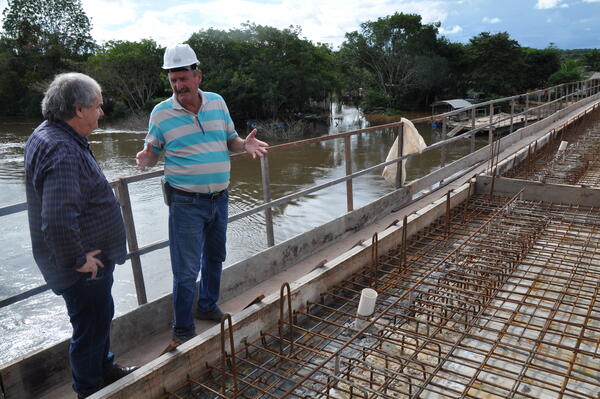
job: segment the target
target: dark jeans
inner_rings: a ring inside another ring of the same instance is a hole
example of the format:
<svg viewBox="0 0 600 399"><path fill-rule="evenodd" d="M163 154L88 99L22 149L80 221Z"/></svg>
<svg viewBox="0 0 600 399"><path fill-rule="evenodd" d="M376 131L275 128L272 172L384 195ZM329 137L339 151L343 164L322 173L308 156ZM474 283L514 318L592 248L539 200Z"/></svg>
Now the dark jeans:
<svg viewBox="0 0 600 399"><path fill-rule="evenodd" d="M215 199L198 198L182 195L175 191L171 193L171 203L169 211L169 228L170 250L173 278L174 322L173 329L174 335L180 338L189 338L195 334L195 328L193 316L193 306L196 288L196 282L199 272L201 272L198 303L198 310L206 312L215 310L219 295L222 266L226 256L226 234L228 214L228 195L227 191Z"/></svg>
<svg viewBox="0 0 600 399"><path fill-rule="evenodd" d="M114 305L111 293L113 278L114 263L103 261L105 267L99 269L96 279L91 279L89 273L72 286L60 293L65 301L73 330L69 351L73 382L73 390L81 396L88 396L104 387L103 375L112 369L114 355L109 351L110 343L110 327L114 312Z"/></svg>

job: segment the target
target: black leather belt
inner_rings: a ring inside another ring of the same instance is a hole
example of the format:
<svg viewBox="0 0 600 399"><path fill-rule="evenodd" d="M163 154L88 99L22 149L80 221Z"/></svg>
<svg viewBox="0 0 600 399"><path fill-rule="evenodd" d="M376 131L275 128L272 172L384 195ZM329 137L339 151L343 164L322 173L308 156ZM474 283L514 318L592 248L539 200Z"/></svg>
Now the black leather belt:
<svg viewBox="0 0 600 399"><path fill-rule="evenodd" d="M203 199L216 199L220 197L225 191L225 190L220 191L211 193L197 193L181 190L171 186L170 188L173 192L178 194L179 195Z"/></svg>

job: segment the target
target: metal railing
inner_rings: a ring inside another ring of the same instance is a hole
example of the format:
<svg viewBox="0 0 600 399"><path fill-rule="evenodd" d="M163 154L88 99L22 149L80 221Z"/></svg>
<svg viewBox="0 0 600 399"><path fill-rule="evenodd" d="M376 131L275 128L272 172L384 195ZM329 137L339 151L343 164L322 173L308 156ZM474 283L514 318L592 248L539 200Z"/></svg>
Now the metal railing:
<svg viewBox="0 0 600 399"><path fill-rule="evenodd" d="M506 128L510 134L517 125L527 126L529 122L543 119L570 104L598 93L600 86L600 79L563 84L519 95L489 101L452 111L428 117L413 119L412 123L438 122L442 123L441 140L425 148L421 154L429 151L440 150L440 168L445 165L449 145L460 140L470 139L470 154L475 150L475 134L488 130L489 144L493 144L495 131ZM271 199L268 154L261 158L261 178L264 203L260 205L229 217L229 223L261 212L265 213L265 229L268 247L275 245L272 214L272 208L338 184L345 183L346 191L346 208L348 212L354 210L353 191L353 179L367 174L390 165L396 164L396 189L402 188L402 161L420 154L399 155L403 153L403 121L273 146L269 148L269 153L331 140L344 140L345 176L275 199ZM128 248L128 258L131 262L138 303L139 305L147 303L147 298L141 260L141 256L168 246L168 240L162 240L140 247L137 240L137 236L129 191L129 184L162 176L163 170L116 179L111 184L121 205L125 225ZM352 166L351 137L360 134L378 133L393 131L399 140L397 158L354 172ZM46 291L50 288L46 285L42 285L13 296L0 300L0 309ZM28 210L25 202L16 204L0 207L0 217ZM461 114L469 115L468 123L464 123L462 128L455 127L453 131L467 130L448 138L448 127L457 123L454 119ZM486 124L478 122L476 115L483 110L489 120ZM496 111L505 109L510 111L503 117L494 119ZM232 154L232 161L249 155L246 154Z"/></svg>

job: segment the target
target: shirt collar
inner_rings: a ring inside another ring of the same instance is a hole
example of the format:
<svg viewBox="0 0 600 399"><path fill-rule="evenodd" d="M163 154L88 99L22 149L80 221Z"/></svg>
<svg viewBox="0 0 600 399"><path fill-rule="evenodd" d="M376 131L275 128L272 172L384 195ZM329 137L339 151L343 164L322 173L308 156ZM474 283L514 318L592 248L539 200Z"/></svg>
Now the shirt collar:
<svg viewBox="0 0 600 399"><path fill-rule="evenodd" d="M49 124L54 124L61 128L69 134L78 144L84 148L89 149L89 143L87 137L81 135L76 132L70 125L63 121L48 121Z"/></svg>
<svg viewBox="0 0 600 399"><path fill-rule="evenodd" d="M187 110L177 101L175 93L173 93L172 98L171 96L173 103L173 107L174 109L185 110L186 112L190 112ZM202 90L198 89L198 92L202 99L200 108L199 112L203 109L207 101L205 94Z"/></svg>

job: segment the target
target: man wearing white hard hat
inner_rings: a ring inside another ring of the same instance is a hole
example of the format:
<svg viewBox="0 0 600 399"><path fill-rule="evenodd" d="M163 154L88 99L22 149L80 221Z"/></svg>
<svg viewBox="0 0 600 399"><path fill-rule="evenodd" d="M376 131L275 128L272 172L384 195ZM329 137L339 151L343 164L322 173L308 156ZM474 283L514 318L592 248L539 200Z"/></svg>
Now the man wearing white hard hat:
<svg viewBox="0 0 600 399"><path fill-rule="evenodd" d="M199 90L202 78L195 52L186 43L168 47L165 51L163 69L167 70L173 96L155 106L150 116L149 131L145 141L145 149L136 154L136 162L141 170L155 165L161 153L165 154L165 200L169 206L169 228L170 250L173 275L173 292L174 308L173 341L178 344L192 338L195 334L193 315L202 320L220 321L223 314L217 305L222 267L226 254L226 233L228 213L228 188L230 177L230 152L247 152L255 158L267 152L267 144L255 138L255 129L244 140L238 136L224 100L219 94ZM196 281L201 272L198 301L194 304Z"/></svg>

